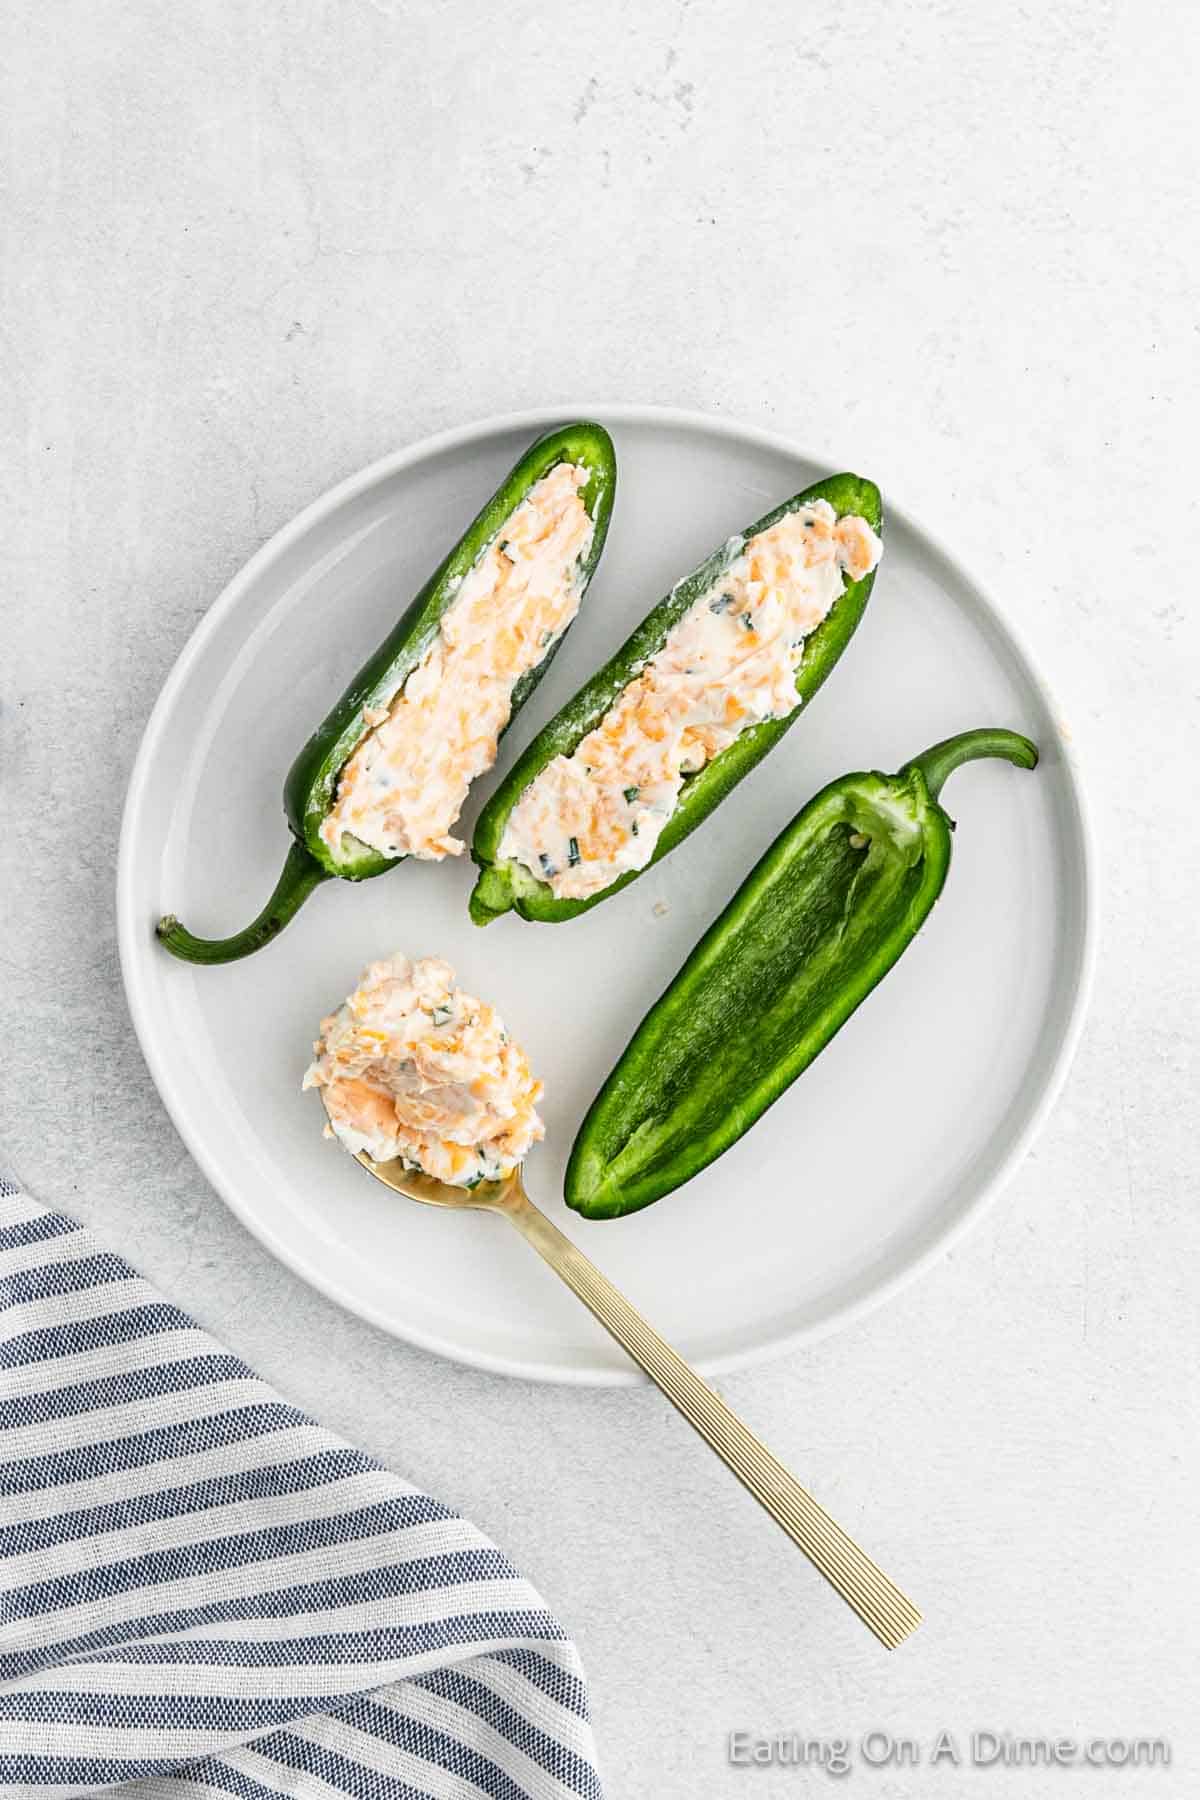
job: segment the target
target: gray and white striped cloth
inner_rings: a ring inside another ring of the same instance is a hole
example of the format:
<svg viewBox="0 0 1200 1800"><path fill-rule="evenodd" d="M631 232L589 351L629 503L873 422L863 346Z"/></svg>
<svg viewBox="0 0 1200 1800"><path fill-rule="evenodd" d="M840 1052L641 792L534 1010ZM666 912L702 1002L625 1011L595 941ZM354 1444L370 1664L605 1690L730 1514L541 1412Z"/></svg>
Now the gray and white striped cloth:
<svg viewBox="0 0 1200 1800"><path fill-rule="evenodd" d="M575 1647L532 1588L476 1528L300 1413L71 1219L45 1209L0 1179L0 1800L78 1796L116 1788L149 1800L277 1799L378 1800L600 1796L583 1674Z"/></svg>

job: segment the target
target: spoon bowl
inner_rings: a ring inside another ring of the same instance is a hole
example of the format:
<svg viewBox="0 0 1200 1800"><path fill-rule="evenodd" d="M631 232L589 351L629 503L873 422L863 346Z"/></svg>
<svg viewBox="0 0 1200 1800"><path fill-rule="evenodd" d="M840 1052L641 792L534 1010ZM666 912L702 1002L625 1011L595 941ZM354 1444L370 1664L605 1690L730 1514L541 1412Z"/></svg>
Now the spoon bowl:
<svg viewBox="0 0 1200 1800"><path fill-rule="evenodd" d="M381 1162L360 1151L354 1158L368 1173L398 1194L425 1205L456 1210L506 1211L525 1197L519 1168L503 1180L481 1182L471 1188L459 1187L446 1183L404 1164L399 1158Z"/></svg>

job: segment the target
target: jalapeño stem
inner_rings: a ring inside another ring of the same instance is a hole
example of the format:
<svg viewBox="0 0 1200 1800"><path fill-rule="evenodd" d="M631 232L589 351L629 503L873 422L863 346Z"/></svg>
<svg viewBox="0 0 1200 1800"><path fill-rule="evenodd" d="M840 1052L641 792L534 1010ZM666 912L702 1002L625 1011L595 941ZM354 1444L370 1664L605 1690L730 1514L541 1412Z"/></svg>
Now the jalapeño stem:
<svg viewBox="0 0 1200 1800"><path fill-rule="evenodd" d="M172 915L166 915L157 923L156 934L166 949L180 959L198 964L219 964L235 960L253 953L274 939L287 925L314 889L331 876L302 845L294 842L288 854L282 873L267 903L252 923L238 933L225 938L207 939L196 937Z"/></svg>
<svg viewBox="0 0 1200 1800"><path fill-rule="evenodd" d="M942 787L950 774L965 762L988 757L1001 757L1020 767L1032 770L1038 763L1038 750L1031 740L1015 732L1001 728L980 728L945 739L905 764L900 772L901 778L914 770L920 770L931 800L937 801Z"/></svg>

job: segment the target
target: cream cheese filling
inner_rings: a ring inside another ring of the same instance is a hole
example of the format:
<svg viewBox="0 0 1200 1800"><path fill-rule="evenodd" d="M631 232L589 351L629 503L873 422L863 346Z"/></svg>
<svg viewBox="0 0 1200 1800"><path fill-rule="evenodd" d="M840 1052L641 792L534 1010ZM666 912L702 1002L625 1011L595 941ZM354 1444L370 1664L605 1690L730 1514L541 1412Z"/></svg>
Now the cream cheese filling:
<svg viewBox="0 0 1200 1800"><path fill-rule="evenodd" d="M511 715L513 689L546 655L574 618L581 600L580 566L591 545L595 528L579 492L590 477L584 467L560 462L535 484L464 579L430 646L386 708L364 710L364 734L341 772L333 806L321 826L321 836L336 856L345 835L390 857L410 855L431 861L462 853L465 844L451 834L472 781L494 764L499 738Z"/></svg>
<svg viewBox="0 0 1200 1800"><path fill-rule="evenodd" d="M818 500L794 510L749 540L731 540L729 563L718 580L675 623L658 652L646 662L596 727L583 738L570 756L555 757L531 782L509 816L499 847L498 859L517 861L549 885L557 898L586 899L611 885L623 873L646 866L679 800L683 782L755 724L787 717L799 704L795 678L806 640L845 592L846 579L859 580L876 567L883 545L866 520L854 514L839 518L827 501Z"/></svg>
<svg viewBox="0 0 1200 1800"><path fill-rule="evenodd" d="M364 1151L377 1162L397 1159L442 1181L464 1188L509 1175L545 1132L536 1106L543 1092L522 1049L510 1039L496 1010L456 986L454 969L437 957L411 961L400 953L370 965L346 1002L323 1021L303 1087L320 1089L328 1117L325 1135L336 1136L353 1155Z"/></svg>

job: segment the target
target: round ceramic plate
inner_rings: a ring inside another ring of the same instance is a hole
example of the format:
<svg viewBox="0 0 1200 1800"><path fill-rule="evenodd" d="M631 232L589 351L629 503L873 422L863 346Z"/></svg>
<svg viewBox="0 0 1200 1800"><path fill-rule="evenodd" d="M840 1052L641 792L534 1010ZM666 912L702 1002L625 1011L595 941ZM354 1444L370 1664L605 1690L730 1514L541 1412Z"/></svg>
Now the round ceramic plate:
<svg viewBox="0 0 1200 1800"><path fill-rule="evenodd" d="M243 963L194 970L157 946L152 924L167 909L210 936L243 926L267 896L289 845L279 795L292 756L523 448L566 410L485 421L388 457L318 500L262 549L216 601L184 650L151 717L130 783L120 852L118 907L122 966L134 1024L164 1102L202 1169L239 1218L294 1271L357 1313L428 1349L487 1369L537 1378L613 1384L638 1378L615 1345L502 1220L426 1210L393 1197L323 1136L320 1099L299 1089L318 1020L352 988L364 963L394 950L447 957L464 987L494 1002L545 1080L547 1137L526 1166L529 1191L687 1357L709 1372L726 1371L847 1323L929 1263L979 1212L1028 1145L1060 1083L1080 1024L1092 940L1088 841L1077 780L1053 705L1031 659L977 585L911 521L887 511L884 560L863 625L809 713L696 834L633 886L580 919L550 927L508 916L481 932L467 920L471 862L408 863L367 884L323 886L276 944ZM584 1111L641 1016L766 846L821 783L858 767L890 768L955 730L994 723L1030 733L1044 753L1035 775L993 762L960 770L943 797L959 824L948 887L918 941L802 1079L714 1167L649 1210L617 1222L584 1222L561 1203L564 1162ZM501 768L671 585L728 535L828 470L774 436L703 416L600 406L619 453L618 497L605 556L562 654L502 745ZM495 773L473 791L461 827L469 834Z"/></svg>

